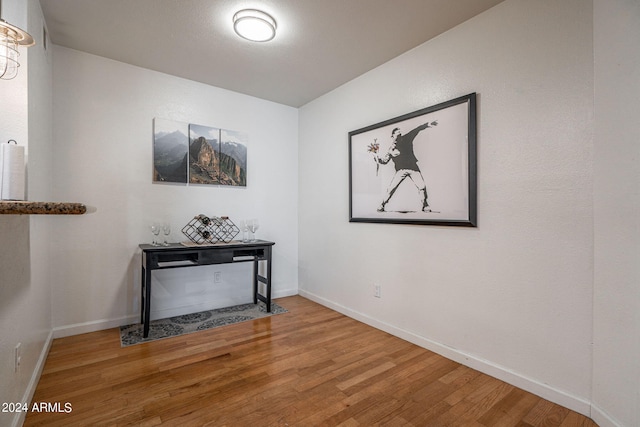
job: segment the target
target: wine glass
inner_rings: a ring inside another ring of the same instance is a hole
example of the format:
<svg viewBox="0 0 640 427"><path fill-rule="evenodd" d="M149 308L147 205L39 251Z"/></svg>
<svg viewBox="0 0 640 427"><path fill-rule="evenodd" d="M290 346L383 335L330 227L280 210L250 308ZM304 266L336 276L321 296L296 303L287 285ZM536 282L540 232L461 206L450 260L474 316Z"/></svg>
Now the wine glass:
<svg viewBox="0 0 640 427"><path fill-rule="evenodd" d="M169 246L168 239L169 234L170 236L171 231L171 227L169 223L163 223L162 227L162 231L164 235L164 239L163 246Z"/></svg>
<svg viewBox="0 0 640 427"><path fill-rule="evenodd" d="M259 227L259 220L257 219L253 219L249 221L249 228L251 232L252 236L251 241L253 242L257 241L255 234Z"/></svg>
<svg viewBox="0 0 640 427"><path fill-rule="evenodd" d="M157 240L157 236L158 236L160 232L160 228L162 228L156 223L154 223L150 225L151 232L152 232L154 236L153 241L151 244L153 246L158 246L160 245Z"/></svg>
<svg viewBox="0 0 640 427"><path fill-rule="evenodd" d="M244 243L249 242L249 237L248 235L249 231L249 227L248 223L250 223L246 220L241 220L240 223L240 228L242 231L242 242Z"/></svg>

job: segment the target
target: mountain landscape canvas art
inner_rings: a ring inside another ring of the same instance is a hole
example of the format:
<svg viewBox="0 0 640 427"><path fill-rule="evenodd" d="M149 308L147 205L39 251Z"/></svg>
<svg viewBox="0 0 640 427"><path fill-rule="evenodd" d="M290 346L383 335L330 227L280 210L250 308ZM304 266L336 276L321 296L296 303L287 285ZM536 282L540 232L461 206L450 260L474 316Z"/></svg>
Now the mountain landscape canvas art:
<svg viewBox="0 0 640 427"><path fill-rule="evenodd" d="M185 123L159 118L154 118L153 167L153 182L236 186L247 187L247 148L248 136L245 132L223 129L202 125Z"/></svg>
<svg viewBox="0 0 640 427"><path fill-rule="evenodd" d="M189 124L189 182L195 184L207 184L216 185L220 184L219 177L220 151L220 129L201 125Z"/></svg>
<svg viewBox="0 0 640 427"><path fill-rule="evenodd" d="M158 182L164 182L187 183L188 140L188 124L159 118L154 118L153 171L153 181Z"/></svg>
<svg viewBox="0 0 640 427"><path fill-rule="evenodd" d="M220 140L220 164L219 179L223 185L246 186L247 180L247 142L248 138L247 133L222 129Z"/></svg>

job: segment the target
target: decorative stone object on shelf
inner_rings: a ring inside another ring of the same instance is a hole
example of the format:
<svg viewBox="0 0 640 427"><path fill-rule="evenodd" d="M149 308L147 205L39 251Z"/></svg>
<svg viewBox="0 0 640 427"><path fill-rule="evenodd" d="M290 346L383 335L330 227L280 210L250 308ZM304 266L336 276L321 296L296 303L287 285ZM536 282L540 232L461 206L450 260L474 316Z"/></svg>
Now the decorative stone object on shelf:
<svg viewBox="0 0 640 427"><path fill-rule="evenodd" d="M187 223L181 230L183 234L196 244L212 244L220 242L229 243L237 236L240 230L227 216L217 217L209 217L200 213Z"/></svg>

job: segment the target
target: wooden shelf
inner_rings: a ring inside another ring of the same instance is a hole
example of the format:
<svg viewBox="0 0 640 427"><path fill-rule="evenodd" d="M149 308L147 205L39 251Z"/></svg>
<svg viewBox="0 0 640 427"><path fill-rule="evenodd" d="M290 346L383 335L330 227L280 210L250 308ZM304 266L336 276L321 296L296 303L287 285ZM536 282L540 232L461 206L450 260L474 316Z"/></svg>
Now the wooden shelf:
<svg viewBox="0 0 640 427"><path fill-rule="evenodd" d="M79 215L87 213L87 207L84 205L79 203L59 202L45 202L23 201L0 201L0 214L19 215Z"/></svg>

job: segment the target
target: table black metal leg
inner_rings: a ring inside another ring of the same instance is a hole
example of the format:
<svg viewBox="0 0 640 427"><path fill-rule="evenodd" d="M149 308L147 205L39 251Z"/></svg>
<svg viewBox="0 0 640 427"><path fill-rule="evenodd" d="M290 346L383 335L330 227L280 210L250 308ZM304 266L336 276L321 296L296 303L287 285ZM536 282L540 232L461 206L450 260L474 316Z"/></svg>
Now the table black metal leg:
<svg viewBox="0 0 640 427"><path fill-rule="evenodd" d="M140 323L144 323L145 298L145 270L144 265L141 269L141 300L140 321Z"/></svg>
<svg viewBox="0 0 640 427"><path fill-rule="evenodd" d="M149 334L150 318L150 305L151 283L151 271L149 271L145 274L144 293L144 298L145 302L144 307L143 336L145 338L147 338Z"/></svg>
<svg viewBox="0 0 640 427"><path fill-rule="evenodd" d="M266 301L267 308L267 312L271 312L271 279L272 275L271 248L269 248L267 252L266 262L267 266L266 279L266 290L267 296L266 294L267 303Z"/></svg>
<svg viewBox="0 0 640 427"><path fill-rule="evenodd" d="M259 272L258 267L258 262L257 257L253 262L253 275L252 273L253 281L253 300L254 304L258 304L258 282L259 284L258 277Z"/></svg>

